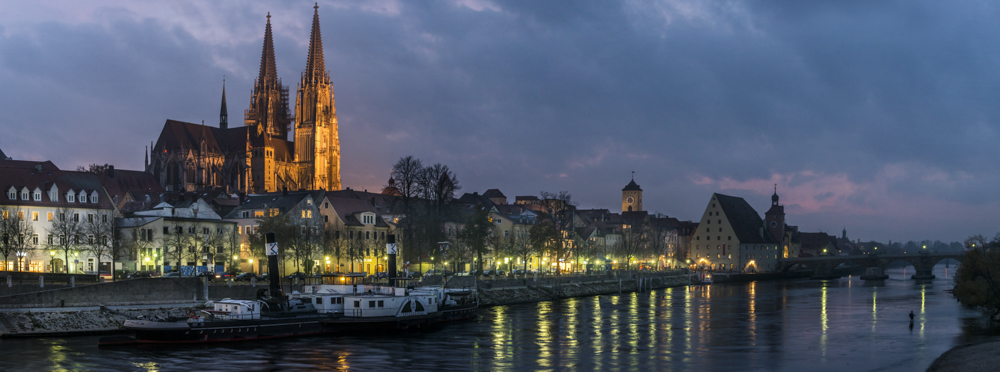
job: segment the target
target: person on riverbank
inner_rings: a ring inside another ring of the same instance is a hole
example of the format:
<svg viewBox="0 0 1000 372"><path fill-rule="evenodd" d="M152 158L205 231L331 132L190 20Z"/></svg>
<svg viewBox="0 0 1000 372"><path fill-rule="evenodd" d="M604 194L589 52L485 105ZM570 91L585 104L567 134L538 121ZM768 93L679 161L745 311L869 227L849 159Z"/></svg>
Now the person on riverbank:
<svg viewBox="0 0 1000 372"><path fill-rule="evenodd" d="M913 323L914 319L914 314L912 310L911 310L910 314L909 312L910 323Z"/></svg>

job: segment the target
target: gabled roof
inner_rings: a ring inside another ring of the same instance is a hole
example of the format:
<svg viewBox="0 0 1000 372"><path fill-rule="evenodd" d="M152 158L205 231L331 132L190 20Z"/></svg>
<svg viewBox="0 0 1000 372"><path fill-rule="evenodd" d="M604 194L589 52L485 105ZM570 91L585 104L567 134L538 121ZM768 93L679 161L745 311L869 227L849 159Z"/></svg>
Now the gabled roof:
<svg viewBox="0 0 1000 372"><path fill-rule="evenodd" d="M741 244L770 244L774 243L770 235L764 231L764 222L756 211L742 198L714 193L713 197L720 205L729 223Z"/></svg>
<svg viewBox="0 0 1000 372"><path fill-rule="evenodd" d="M152 174L140 171L122 170L112 168L99 175L101 183L111 198L119 203L120 210L129 212L148 209L159 203L164 190Z"/></svg>
<svg viewBox="0 0 1000 372"><path fill-rule="evenodd" d="M88 208L115 209L97 175L89 172L71 171L63 171L55 169L45 170L39 171L34 167L0 167L0 203L30 206L49 206L58 207L66 204L66 193L71 190L77 193L84 191L89 196L96 191L98 195L98 204L90 203L89 197L84 203L78 202L68 203L67 205L73 208ZM20 191L15 196L15 200L10 200L7 191L12 187L19 191L25 188L33 192L28 200L21 200ZM51 200L48 192L54 184L58 191L58 200ZM34 201L33 191L37 188L42 192L41 201Z"/></svg>
<svg viewBox="0 0 1000 372"><path fill-rule="evenodd" d="M229 219L242 218L239 213L245 210L257 210L277 208L280 213L286 213L308 196L312 197L315 206L323 199L322 194L319 198L313 193L322 193L322 191L290 191L286 193L280 192L248 195L243 204L233 210L223 218Z"/></svg>
<svg viewBox="0 0 1000 372"><path fill-rule="evenodd" d="M487 198L506 198L506 196L498 189L489 189L482 194L482 195Z"/></svg>
<svg viewBox="0 0 1000 372"><path fill-rule="evenodd" d="M626 191L635 190L642 191L638 184L634 183L634 179L622 189L622 191Z"/></svg>
<svg viewBox="0 0 1000 372"><path fill-rule="evenodd" d="M831 244L836 245L836 238L825 233L820 232L818 233L800 233L799 236L801 241L800 246L802 250L813 249L821 249L826 247Z"/></svg>
<svg viewBox="0 0 1000 372"><path fill-rule="evenodd" d="M6 155L3 152L1 148L0 151L0 160L6 160L8 159Z"/></svg>

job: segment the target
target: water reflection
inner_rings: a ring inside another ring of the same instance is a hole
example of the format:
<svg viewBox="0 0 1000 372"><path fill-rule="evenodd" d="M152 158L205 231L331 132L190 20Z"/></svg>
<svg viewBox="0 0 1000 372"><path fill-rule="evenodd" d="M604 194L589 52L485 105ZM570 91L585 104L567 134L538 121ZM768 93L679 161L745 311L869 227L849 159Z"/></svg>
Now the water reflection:
<svg viewBox="0 0 1000 372"><path fill-rule="evenodd" d="M734 370L805 371L874 370L899 371L923 370L951 345L973 342L977 337L998 332L971 310L962 308L944 290L944 276L928 284L896 279L864 286L857 277L826 281L808 280L723 284L665 289L636 294L598 296L559 301L483 308L478 321L453 324L436 331L372 336L326 337L220 346L113 350L97 349L95 337L12 340L0 339L0 370L140 370L149 371L240 370L250 371L283 370L637 370L729 371ZM908 313L920 309L912 331L908 327ZM902 268L889 274L899 278Z"/></svg>

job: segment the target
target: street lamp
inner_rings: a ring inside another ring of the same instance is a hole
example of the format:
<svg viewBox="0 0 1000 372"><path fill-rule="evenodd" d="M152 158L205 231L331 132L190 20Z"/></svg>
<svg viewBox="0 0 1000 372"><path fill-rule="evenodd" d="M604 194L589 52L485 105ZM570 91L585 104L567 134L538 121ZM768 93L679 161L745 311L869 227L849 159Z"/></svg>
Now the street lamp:
<svg viewBox="0 0 1000 372"><path fill-rule="evenodd" d="M50 251L50 272L55 272L54 261L54 257L56 253L55 251Z"/></svg>

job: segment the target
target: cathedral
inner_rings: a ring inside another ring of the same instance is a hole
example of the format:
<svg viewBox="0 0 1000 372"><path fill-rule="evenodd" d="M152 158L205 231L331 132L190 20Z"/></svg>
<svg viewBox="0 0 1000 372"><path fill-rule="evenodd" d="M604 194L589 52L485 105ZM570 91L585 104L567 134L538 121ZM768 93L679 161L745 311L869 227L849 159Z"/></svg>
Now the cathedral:
<svg viewBox="0 0 1000 372"><path fill-rule="evenodd" d="M296 90L294 114L290 111L288 89L277 75L269 13L267 17L259 75L254 84L249 107L244 111L244 126L229 128L225 88L223 83L221 111L218 127L172 120L167 120L155 144L151 144L151 149L145 161L146 171L152 173L166 191L189 191L221 189L229 193L261 193L288 190L340 190L340 148L335 104L329 72L325 68L317 5L314 11L307 61ZM294 142L290 138L290 130L294 136Z"/></svg>

